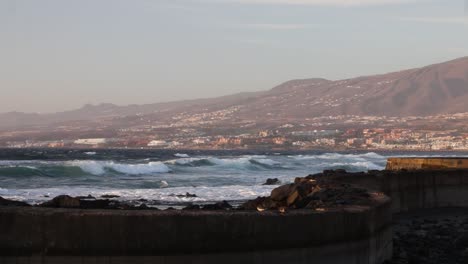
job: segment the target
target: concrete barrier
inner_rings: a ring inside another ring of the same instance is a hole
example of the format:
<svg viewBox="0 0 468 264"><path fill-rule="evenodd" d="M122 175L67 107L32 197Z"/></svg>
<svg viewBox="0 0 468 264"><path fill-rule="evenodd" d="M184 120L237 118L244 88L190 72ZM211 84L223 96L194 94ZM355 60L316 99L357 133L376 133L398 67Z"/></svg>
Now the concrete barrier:
<svg viewBox="0 0 468 264"><path fill-rule="evenodd" d="M386 170L391 170L396 171L405 169L407 170L411 170L432 169L430 170L439 169L468 169L468 158L389 158L387 162Z"/></svg>
<svg viewBox="0 0 468 264"><path fill-rule="evenodd" d="M184 211L119 211L30 208L19 208L9 207L0 209L0 256L0 263L15 263L19 261L27 263L182 263L356 263L381 263L392 256L392 242L390 200L385 196L375 196L375 206L358 207L354 206L321 212L310 210L293 210L284 215L276 212L209 211L192 212Z"/></svg>
<svg viewBox="0 0 468 264"><path fill-rule="evenodd" d="M446 207L468 207L468 170L438 170L436 171L412 171L396 173L385 173L382 179L380 190L392 198L392 212L406 212L411 210Z"/></svg>
<svg viewBox="0 0 468 264"><path fill-rule="evenodd" d="M392 204L391 208L393 213L406 212L411 210L446 207L468 207L468 170L462 169L447 169L427 170L376 171L372 171L368 173L332 173L328 175L317 177L327 177L332 180L361 186L367 189L383 192L392 199Z"/></svg>

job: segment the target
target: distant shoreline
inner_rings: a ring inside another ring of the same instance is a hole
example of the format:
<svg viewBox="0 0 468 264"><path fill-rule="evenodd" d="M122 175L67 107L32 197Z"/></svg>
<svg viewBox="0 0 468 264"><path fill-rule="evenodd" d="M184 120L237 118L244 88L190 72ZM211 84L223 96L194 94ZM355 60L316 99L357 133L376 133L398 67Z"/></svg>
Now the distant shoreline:
<svg viewBox="0 0 468 264"><path fill-rule="evenodd" d="M276 148L260 148L256 149L252 148L247 149L237 148L232 149L228 148L223 149L217 148L211 148L213 149L205 148L181 149L150 148L148 147L130 147L126 148L116 147L100 147L96 148L76 147L62 147L58 148L38 147L19 148L9 147L0 147L0 151L3 150L73 150L88 151L111 150L116 150L123 151L127 150L158 151L163 151L179 153L188 152L222 152L226 151L239 152L272 152L272 154L280 152L292 152L296 153L319 152L328 153L332 152L343 153L356 153L377 152L375 153L402 152L427 153L435 152L448 153L452 152L459 153L468 153L468 149L464 150L420 150L416 149L412 150L406 149L363 149L359 148L353 149L339 149L341 148L333 149L334 148L327 149L323 148L311 149L304 149L284 148L280 149Z"/></svg>

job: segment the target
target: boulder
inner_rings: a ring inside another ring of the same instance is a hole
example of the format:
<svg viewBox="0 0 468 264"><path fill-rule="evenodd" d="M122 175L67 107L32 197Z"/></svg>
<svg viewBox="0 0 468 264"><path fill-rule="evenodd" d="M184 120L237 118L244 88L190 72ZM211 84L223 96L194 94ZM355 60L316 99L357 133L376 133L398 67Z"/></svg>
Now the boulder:
<svg viewBox="0 0 468 264"><path fill-rule="evenodd" d="M102 197L100 198L111 199L116 198L120 198L120 196L116 195L109 194L105 194L100 196Z"/></svg>
<svg viewBox="0 0 468 264"><path fill-rule="evenodd" d="M262 210L278 209L283 207L299 209L306 208L314 209L332 207L340 207L353 204L366 205L371 202L369 192L365 189L359 188L347 183L342 183L335 181L333 177L324 176L322 174L318 175L314 175L303 178L295 178L294 183L276 187L271 193L270 197L256 199L245 203L242 208L252 210L256 208ZM347 172L340 170L335 171L325 171L324 174L334 175Z"/></svg>
<svg viewBox="0 0 468 264"><path fill-rule="evenodd" d="M80 200L80 208L85 209L104 209L108 208L110 204L110 200L88 200L84 199L86 200Z"/></svg>
<svg viewBox="0 0 468 264"><path fill-rule="evenodd" d="M77 196L76 198L80 199L81 200L92 200L97 199L93 196L90 195L86 196Z"/></svg>
<svg viewBox="0 0 468 264"><path fill-rule="evenodd" d="M281 181L277 178L268 178L264 184L262 185L277 185L281 184Z"/></svg>
<svg viewBox="0 0 468 264"><path fill-rule="evenodd" d="M0 206L27 206L29 207L30 205L24 202L17 201L5 199L2 197L0 197Z"/></svg>
<svg viewBox="0 0 468 264"><path fill-rule="evenodd" d="M187 192L185 195L177 195L177 197L182 198L195 198L198 196L194 194L191 194Z"/></svg>
<svg viewBox="0 0 468 264"><path fill-rule="evenodd" d="M274 189L271 193L271 196L270 196L273 201L283 201L287 199L296 191L297 187L297 185L295 184L287 184L289 185L284 185Z"/></svg>
<svg viewBox="0 0 468 264"><path fill-rule="evenodd" d="M191 204L182 209L183 210L199 210L202 208L198 205L195 205Z"/></svg>
<svg viewBox="0 0 468 264"><path fill-rule="evenodd" d="M227 201L223 201L213 204L208 204L203 206L202 209L205 210L227 210L232 209L232 207Z"/></svg>
<svg viewBox="0 0 468 264"><path fill-rule="evenodd" d="M265 197L257 197L256 199L247 201L240 206L239 209L244 210L257 210L258 206L259 207L265 208L264 204L267 199L272 199Z"/></svg>
<svg viewBox="0 0 468 264"><path fill-rule="evenodd" d="M286 201L288 207L292 205L296 202L296 200L300 199L300 196L298 191L297 190L295 191L291 194L288 197Z"/></svg>
<svg viewBox="0 0 468 264"><path fill-rule="evenodd" d="M258 197L258 198L246 202L239 207L240 210L253 210L262 211L266 210L277 209L281 207L280 204L274 201L269 197Z"/></svg>
<svg viewBox="0 0 468 264"><path fill-rule="evenodd" d="M41 204L38 206L45 207L65 208L79 208L81 203L80 199L68 196L69 195L61 195L56 197L51 200Z"/></svg>
<svg viewBox="0 0 468 264"><path fill-rule="evenodd" d="M186 194L175 194L173 193L168 196L174 197L181 198L195 198L198 196L194 194L191 194L187 192Z"/></svg>

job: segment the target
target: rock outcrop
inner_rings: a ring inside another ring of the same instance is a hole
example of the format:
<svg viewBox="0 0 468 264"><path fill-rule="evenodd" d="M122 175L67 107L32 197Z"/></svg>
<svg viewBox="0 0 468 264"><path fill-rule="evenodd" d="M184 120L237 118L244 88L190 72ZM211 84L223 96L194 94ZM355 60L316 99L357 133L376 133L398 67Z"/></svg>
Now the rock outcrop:
<svg viewBox="0 0 468 264"><path fill-rule="evenodd" d="M384 195L380 193L371 193L367 190L350 184L338 182L326 179L315 179L314 175L303 178L296 178L294 183L281 186L274 189L269 197L258 197L257 199L249 201L240 206L246 210L256 210L260 211L269 210L277 210L284 211L287 209L310 209L319 210L325 208L333 208L348 205L370 205L372 200L370 195Z"/></svg>
<svg viewBox="0 0 468 264"><path fill-rule="evenodd" d="M6 199L2 197L0 197L0 206L30 206L30 205L24 202L17 201Z"/></svg>
<svg viewBox="0 0 468 264"><path fill-rule="evenodd" d="M277 178L268 178L264 184L262 185L277 185L281 184L281 181Z"/></svg>

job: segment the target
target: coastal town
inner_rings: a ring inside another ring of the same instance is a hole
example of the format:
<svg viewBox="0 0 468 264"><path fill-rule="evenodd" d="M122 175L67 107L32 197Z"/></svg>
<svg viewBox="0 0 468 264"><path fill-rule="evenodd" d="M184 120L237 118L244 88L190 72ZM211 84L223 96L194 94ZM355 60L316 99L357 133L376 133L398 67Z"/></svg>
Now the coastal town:
<svg viewBox="0 0 468 264"><path fill-rule="evenodd" d="M464 151L468 150L468 130L465 125L468 120L468 113L419 117L344 116L333 116L313 118L304 120L271 120L262 122L258 120L234 120L230 116L235 108L212 113L190 114L182 114L172 117L170 121L157 121L148 116L125 117L126 120L104 120L91 124L87 122L72 122L50 127L33 127L21 130L0 132L0 147L15 148L132 148L155 149L198 149L202 150L231 149L309 150L319 149L336 150L377 150L426 151L437 150Z"/></svg>

